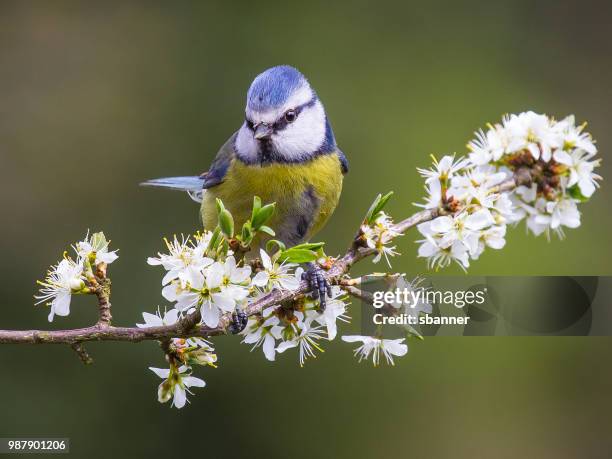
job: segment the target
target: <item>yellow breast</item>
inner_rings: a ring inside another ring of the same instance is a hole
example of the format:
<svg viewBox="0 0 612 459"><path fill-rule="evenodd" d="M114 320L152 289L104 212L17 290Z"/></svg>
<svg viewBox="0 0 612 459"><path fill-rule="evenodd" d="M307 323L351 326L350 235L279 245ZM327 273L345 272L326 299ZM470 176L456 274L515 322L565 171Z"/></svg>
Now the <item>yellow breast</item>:
<svg viewBox="0 0 612 459"><path fill-rule="evenodd" d="M320 230L333 212L338 202L342 187L343 176L338 156L333 154L319 156L307 162L295 164L287 163L276 163L264 166L256 165L247 165L236 159L233 160L222 183L207 190L202 203L202 220L206 229L213 229L217 223L215 199L220 198L233 215L237 228L250 217L253 198L256 194L264 203L277 202L277 212L269 225L277 232L277 237L282 240L290 240L289 232L294 231L292 222L307 214L311 220L307 232L302 239L307 240Z"/></svg>

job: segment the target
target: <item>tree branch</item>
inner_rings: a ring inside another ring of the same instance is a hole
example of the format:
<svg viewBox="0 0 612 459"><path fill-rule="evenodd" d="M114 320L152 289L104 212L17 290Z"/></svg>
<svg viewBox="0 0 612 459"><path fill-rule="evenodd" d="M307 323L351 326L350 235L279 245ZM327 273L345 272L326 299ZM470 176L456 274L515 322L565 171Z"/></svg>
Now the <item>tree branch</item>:
<svg viewBox="0 0 612 459"><path fill-rule="evenodd" d="M33 330L14 331L10 330L0 330L0 344L70 344L82 357L84 349L78 343L93 341L113 341L136 342L151 340L163 341L172 338L206 337L225 334L231 318L227 315L222 318L218 327L211 328L198 324L201 314L197 311L186 316L173 325L142 328L132 327L117 327L110 325L110 303L108 299L109 284L103 284L97 293L100 317L97 324L86 328L51 331ZM342 276L348 273L355 263L376 253L374 249L360 246L357 238L344 255L334 261L330 268L322 274L332 284L339 284ZM256 314L269 307L293 300L309 292L310 288L306 281L302 281L298 289L293 291L272 291L249 304L245 309L245 313L250 316ZM457 213L462 209L449 210L442 208L428 209L418 212L394 225L393 229L397 232L403 234L409 229L421 223L432 220L439 216ZM532 182L528 171L518 170L513 177L492 188L491 192L502 192L509 191L520 185L526 185ZM102 279L108 280L104 273L98 273Z"/></svg>

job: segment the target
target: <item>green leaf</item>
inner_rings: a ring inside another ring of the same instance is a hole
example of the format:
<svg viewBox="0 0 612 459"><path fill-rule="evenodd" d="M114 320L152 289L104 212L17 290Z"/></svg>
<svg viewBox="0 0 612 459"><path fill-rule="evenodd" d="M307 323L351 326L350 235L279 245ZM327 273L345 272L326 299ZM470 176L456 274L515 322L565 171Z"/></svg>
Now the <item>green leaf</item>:
<svg viewBox="0 0 612 459"><path fill-rule="evenodd" d="M378 194L368 211L365 219L368 224L372 223L379 215L380 212L382 211L393 194L393 190L384 195Z"/></svg>
<svg viewBox="0 0 612 459"><path fill-rule="evenodd" d="M253 221L255 217L261 208L261 200L258 196L254 196L253 203L253 207L252 212L251 221Z"/></svg>
<svg viewBox="0 0 612 459"><path fill-rule="evenodd" d="M227 239L224 238L222 241L221 248L219 252L221 254L224 256L226 256L228 252L229 248L229 244L227 240Z"/></svg>
<svg viewBox="0 0 612 459"><path fill-rule="evenodd" d="M243 226L242 228L241 237L241 241L245 244L247 245L252 241L253 237L253 232L251 228L250 222L247 221Z"/></svg>
<svg viewBox="0 0 612 459"><path fill-rule="evenodd" d="M221 199L217 198L216 197L216 202L217 212L220 213L225 209L224 205Z"/></svg>
<svg viewBox="0 0 612 459"><path fill-rule="evenodd" d="M403 329L404 328L407 333L406 337L409 338L412 336L414 336L422 340L423 338L422 334L412 326L408 324L401 325Z"/></svg>
<svg viewBox="0 0 612 459"><path fill-rule="evenodd" d="M274 248L275 245L281 252L285 250L286 248L285 244L278 240L272 239L267 241L266 246L266 250L267 252L272 253Z"/></svg>
<svg viewBox="0 0 612 459"><path fill-rule="evenodd" d="M279 257L280 261L286 261L294 263L305 263L315 261L318 257L317 253L311 250L306 249L302 249L290 248L282 251Z"/></svg>
<svg viewBox="0 0 612 459"><path fill-rule="evenodd" d="M218 222L219 222L219 226L222 232L229 238L233 237L234 231L234 221L232 216L230 212L226 209L222 209L219 213Z"/></svg>
<svg viewBox="0 0 612 459"><path fill-rule="evenodd" d="M259 209L256 215L252 219L252 226L256 231L263 225L271 218L275 211L276 203L272 203L266 205Z"/></svg>
<svg viewBox="0 0 612 459"><path fill-rule="evenodd" d="M585 202L589 200L589 198L584 196L580 190L580 189L577 183L571 187L567 189L568 193L572 198L580 201L581 202Z"/></svg>
<svg viewBox="0 0 612 459"><path fill-rule="evenodd" d="M372 217L375 210L379 204L381 199L382 199L382 195L378 194L372 203L366 214L366 215L365 219L366 223L370 223Z"/></svg>
<svg viewBox="0 0 612 459"><path fill-rule="evenodd" d="M325 245L325 242L317 242L315 243L304 243L297 245L293 246L292 249L306 249L314 251L316 251L321 248Z"/></svg>
<svg viewBox="0 0 612 459"><path fill-rule="evenodd" d="M219 237L221 232L221 230L219 226L217 226L213 232L207 248L207 252L215 248L219 241Z"/></svg>
<svg viewBox="0 0 612 459"><path fill-rule="evenodd" d="M275 236L275 233L273 229L268 226L263 225L259 227L258 231L264 232L265 233L273 237Z"/></svg>

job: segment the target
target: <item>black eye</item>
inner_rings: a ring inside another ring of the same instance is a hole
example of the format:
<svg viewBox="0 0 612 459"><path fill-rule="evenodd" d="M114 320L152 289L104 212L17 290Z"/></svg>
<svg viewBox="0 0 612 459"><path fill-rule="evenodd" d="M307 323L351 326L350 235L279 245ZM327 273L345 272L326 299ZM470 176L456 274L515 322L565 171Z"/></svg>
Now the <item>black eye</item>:
<svg viewBox="0 0 612 459"><path fill-rule="evenodd" d="M287 122L291 123L292 122L297 118L297 114L295 110L288 110L285 114L285 118Z"/></svg>
<svg viewBox="0 0 612 459"><path fill-rule="evenodd" d="M254 123L247 118L246 117L245 121L248 128L252 131L254 130Z"/></svg>

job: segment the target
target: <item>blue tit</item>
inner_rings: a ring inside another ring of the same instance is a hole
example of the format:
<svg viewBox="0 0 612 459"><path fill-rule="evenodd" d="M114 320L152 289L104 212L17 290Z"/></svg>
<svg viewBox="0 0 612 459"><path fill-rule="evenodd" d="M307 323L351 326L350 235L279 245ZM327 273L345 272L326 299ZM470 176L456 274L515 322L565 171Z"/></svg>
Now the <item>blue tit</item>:
<svg viewBox="0 0 612 459"><path fill-rule="evenodd" d="M142 184L186 191L201 202L201 217L205 229L213 230L217 223L216 198L220 198L238 225L250 218L253 196L259 196L264 203L276 202L276 212L269 224L276 232L276 238L291 246L307 241L322 228L336 208L342 190L343 176L348 172L348 162L345 155L338 147L329 121L321 101L305 77L294 67L283 65L267 69L254 79L247 93L245 119L242 125L221 148L208 171L198 176L172 177L149 180ZM317 268L311 265L307 279L314 285L324 308L325 292L329 290Z"/></svg>

